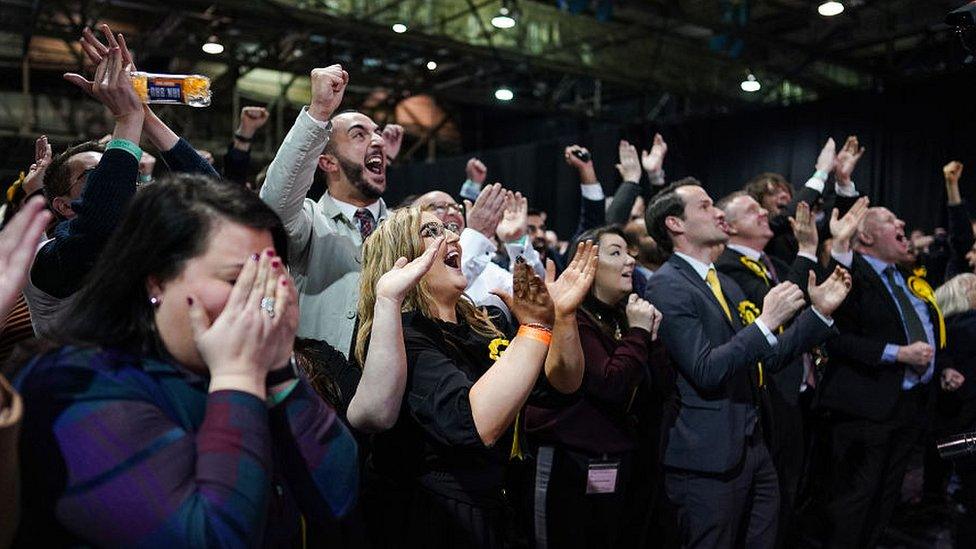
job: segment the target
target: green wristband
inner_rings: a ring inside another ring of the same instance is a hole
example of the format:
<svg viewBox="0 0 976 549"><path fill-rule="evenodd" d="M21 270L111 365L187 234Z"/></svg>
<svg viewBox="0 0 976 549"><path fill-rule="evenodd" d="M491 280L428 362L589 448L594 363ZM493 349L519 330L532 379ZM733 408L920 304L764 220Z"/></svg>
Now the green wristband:
<svg viewBox="0 0 976 549"><path fill-rule="evenodd" d="M299 380L295 379L284 389L272 395L267 399L268 407L273 407L285 400L298 385Z"/></svg>
<svg viewBox="0 0 976 549"><path fill-rule="evenodd" d="M827 181L829 175L828 172L821 170L816 170L813 176L813 177L821 180L825 182Z"/></svg>
<svg viewBox="0 0 976 549"><path fill-rule="evenodd" d="M126 151L133 155L137 162L141 160L143 151L137 144L125 139L112 139L107 145L105 150L117 149L121 149Z"/></svg>

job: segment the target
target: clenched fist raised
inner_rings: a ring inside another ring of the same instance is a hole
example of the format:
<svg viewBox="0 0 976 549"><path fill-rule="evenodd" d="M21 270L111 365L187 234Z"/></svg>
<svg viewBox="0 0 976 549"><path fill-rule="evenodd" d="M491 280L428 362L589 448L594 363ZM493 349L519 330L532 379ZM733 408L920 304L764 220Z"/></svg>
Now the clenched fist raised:
<svg viewBox="0 0 976 549"><path fill-rule="evenodd" d="M314 118L323 122L328 121L332 115L341 103L349 77L348 73L340 65L336 64L323 68L315 68L310 73L312 98L308 113Z"/></svg>

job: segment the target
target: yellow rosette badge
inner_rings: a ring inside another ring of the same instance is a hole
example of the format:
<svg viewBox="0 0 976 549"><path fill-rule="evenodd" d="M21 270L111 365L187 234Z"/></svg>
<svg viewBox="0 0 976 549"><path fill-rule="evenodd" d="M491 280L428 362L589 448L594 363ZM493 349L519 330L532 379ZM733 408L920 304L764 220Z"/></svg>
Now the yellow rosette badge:
<svg viewBox="0 0 976 549"><path fill-rule="evenodd" d="M913 270L913 275L908 278L907 282L909 289L915 296L924 301L935 310L939 325L939 348L944 348L946 344L946 332L945 321L941 311L937 304L934 291L931 286L923 277L925 274L925 267L920 267Z"/></svg>
<svg viewBox="0 0 976 549"><path fill-rule="evenodd" d="M765 268L757 262L744 255L740 257L740 261L751 271L758 276L763 279L766 284L769 285L770 281Z"/></svg>
<svg viewBox="0 0 976 549"><path fill-rule="evenodd" d="M760 314L760 310L755 304L748 300L743 300L738 304L737 309L739 315L744 325L749 325L753 323Z"/></svg>
<svg viewBox="0 0 976 549"><path fill-rule="evenodd" d="M507 349L510 343L509 339L495 338L488 344L489 354L489 358L493 361L497 361L500 357L501 353Z"/></svg>

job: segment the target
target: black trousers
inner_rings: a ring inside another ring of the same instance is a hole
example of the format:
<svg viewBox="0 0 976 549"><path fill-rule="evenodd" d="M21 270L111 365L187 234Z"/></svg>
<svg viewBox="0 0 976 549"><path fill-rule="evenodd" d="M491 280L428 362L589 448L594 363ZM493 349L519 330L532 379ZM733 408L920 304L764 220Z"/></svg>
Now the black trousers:
<svg viewBox="0 0 976 549"><path fill-rule="evenodd" d="M832 466L830 497L826 511L828 521L826 547L870 548L876 546L900 498L901 487L913 447L923 433L926 423L924 385L911 390L901 392L892 417L884 422L877 422L859 418L836 418L831 422Z"/></svg>
<svg viewBox="0 0 976 549"><path fill-rule="evenodd" d="M806 465L806 443L803 411L799 402L789 402L775 389L770 388L769 393L770 430L769 449L774 466L776 470L780 489L780 505L777 541L777 547L793 547L796 543L795 512L800 488Z"/></svg>
<svg viewBox="0 0 976 549"><path fill-rule="evenodd" d="M586 548L610 548L629 544L623 539L628 517L629 486L633 468L633 458L631 453L602 456L592 456L557 446L541 446L536 455L536 468L533 480L534 501L533 506L535 547L539 549ZM619 461L616 480L616 488L613 493L587 493L587 478L591 460L608 461Z"/></svg>
<svg viewBox="0 0 976 549"><path fill-rule="evenodd" d="M759 548L774 548L776 538L779 504L779 490L776 472L767 448L759 435L753 435L747 443L743 459L737 468L725 474L711 474L666 468L665 483L667 495L678 508L678 525L683 547L720 548L740 547Z"/></svg>

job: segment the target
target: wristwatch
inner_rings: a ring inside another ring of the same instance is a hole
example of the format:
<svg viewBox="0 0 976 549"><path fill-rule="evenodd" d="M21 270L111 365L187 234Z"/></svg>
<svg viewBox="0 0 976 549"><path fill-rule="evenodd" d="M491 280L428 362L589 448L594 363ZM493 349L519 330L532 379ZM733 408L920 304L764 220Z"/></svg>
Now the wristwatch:
<svg viewBox="0 0 976 549"><path fill-rule="evenodd" d="M269 372L266 377L266 387L271 387L290 380L298 379L299 375L297 362L293 354L289 360L288 367L278 369Z"/></svg>

